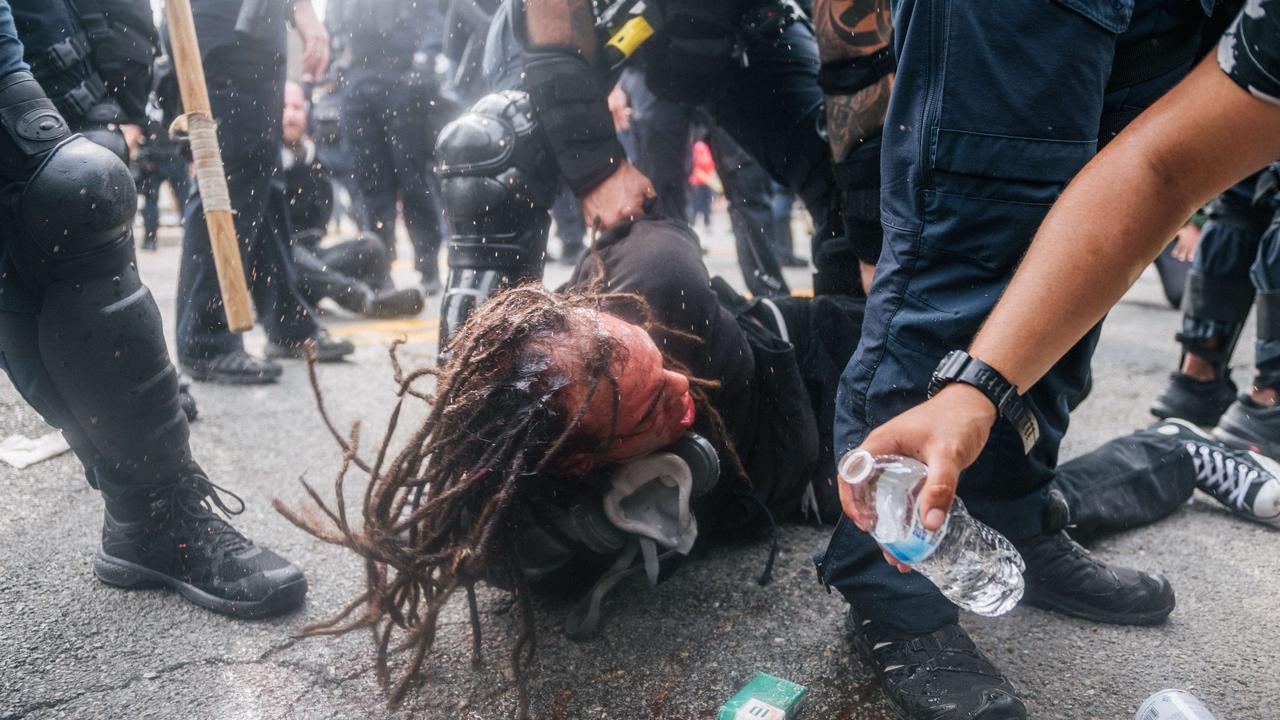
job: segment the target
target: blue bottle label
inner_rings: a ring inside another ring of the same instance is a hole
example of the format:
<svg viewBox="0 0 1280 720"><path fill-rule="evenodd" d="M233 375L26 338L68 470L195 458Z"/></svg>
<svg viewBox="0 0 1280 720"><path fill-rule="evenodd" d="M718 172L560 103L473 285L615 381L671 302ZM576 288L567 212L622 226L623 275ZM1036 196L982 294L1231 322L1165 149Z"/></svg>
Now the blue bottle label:
<svg viewBox="0 0 1280 720"><path fill-rule="evenodd" d="M889 543L883 546L899 561L909 565L914 565L926 559L934 552L946 531L947 527L947 522L937 531L929 531L924 527L920 518L917 505L912 511L913 522L908 536L902 540Z"/></svg>

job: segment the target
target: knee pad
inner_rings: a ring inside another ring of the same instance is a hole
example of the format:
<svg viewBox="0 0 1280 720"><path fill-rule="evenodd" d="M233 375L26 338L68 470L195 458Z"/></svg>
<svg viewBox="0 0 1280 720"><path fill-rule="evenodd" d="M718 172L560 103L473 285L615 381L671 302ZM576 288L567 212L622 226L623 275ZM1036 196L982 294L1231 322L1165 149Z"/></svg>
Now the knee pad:
<svg viewBox="0 0 1280 720"><path fill-rule="evenodd" d="M474 308L502 286L524 280L541 279L550 220L549 213L559 187L558 169L525 93L510 91L485 96L467 113L444 128L436 145L437 174L449 227L448 250L449 280L442 304L441 348Z"/></svg>
<svg viewBox="0 0 1280 720"><path fill-rule="evenodd" d="M136 188L127 166L110 151L80 135L73 135L53 149L34 172L17 198L17 215L22 225L19 253L20 267L29 283L38 288L58 279L79 280L114 273L133 260L131 228L137 205Z"/></svg>

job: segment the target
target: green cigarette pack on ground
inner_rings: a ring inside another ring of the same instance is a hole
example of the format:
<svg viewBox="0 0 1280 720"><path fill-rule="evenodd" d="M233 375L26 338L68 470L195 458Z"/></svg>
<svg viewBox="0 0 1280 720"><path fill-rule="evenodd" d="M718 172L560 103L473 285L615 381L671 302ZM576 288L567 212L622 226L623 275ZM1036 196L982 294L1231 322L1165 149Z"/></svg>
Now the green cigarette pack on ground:
<svg viewBox="0 0 1280 720"><path fill-rule="evenodd" d="M765 673L757 673L752 680L721 707L717 716L717 720L793 720L797 717L807 691L805 687Z"/></svg>

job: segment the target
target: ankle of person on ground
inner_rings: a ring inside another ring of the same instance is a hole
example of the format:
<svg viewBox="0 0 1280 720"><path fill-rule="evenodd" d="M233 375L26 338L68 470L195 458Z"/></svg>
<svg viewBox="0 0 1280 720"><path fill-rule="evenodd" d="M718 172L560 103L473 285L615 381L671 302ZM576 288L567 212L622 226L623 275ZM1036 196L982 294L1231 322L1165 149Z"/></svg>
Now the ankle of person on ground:
<svg viewBox="0 0 1280 720"><path fill-rule="evenodd" d="M1180 371L1185 375L1199 381L1206 382L1219 379L1219 368L1212 362L1191 352L1185 352ZM1218 338L1211 338L1206 341L1206 346L1216 346Z"/></svg>

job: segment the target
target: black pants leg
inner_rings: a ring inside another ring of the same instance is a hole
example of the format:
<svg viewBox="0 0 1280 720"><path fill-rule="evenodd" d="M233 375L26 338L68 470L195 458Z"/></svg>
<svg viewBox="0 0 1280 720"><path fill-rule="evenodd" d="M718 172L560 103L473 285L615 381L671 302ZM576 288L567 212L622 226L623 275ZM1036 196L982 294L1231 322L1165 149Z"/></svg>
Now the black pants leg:
<svg viewBox="0 0 1280 720"><path fill-rule="evenodd" d="M718 128L711 128L709 142L729 206L739 264L748 290L755 296L789 295L790 290L783 276L779 262L773 250L773 237L772 186L770 178L761 165L752 158L724 131Z"/></svg>
<svg viewBox="0 0 1280 720"><path fill-rule="evenodd" d="M395 256L395 237L397 193L395 169L396 161L388 136L387 119L392 87L375 73L354 73L349 79L343 95L342 121L352 157L353 177L353 188L359 199L358 224L363 231L374 233L381 238L391 255Z"/></svg>
<svg viewBox="0 0 1280 720"><path fill-rule="evenodd" d="M231 76L219 75L215 68L208 76L213 113L222 121L218 129L238 239L248 282L262 325L272 340L292 345L318 333L313 314L298 294L285 239L280 236L287 231L283 214L282 196L272 206L272 180L278 170L283 67L263 67L252 73L240 68ZM196 193L186 205L182 256L177 297L177 341L179 357L196 359L207 358L243 349L243 340L227 328L207 227L203 215L203 199Z"/></svg>

